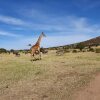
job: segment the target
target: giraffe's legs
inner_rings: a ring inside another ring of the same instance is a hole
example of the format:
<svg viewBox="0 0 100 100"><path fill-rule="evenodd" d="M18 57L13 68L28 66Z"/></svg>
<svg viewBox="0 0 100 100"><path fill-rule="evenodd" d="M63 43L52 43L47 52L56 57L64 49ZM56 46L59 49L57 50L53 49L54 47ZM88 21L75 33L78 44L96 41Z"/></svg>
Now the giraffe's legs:
<svg viewBox="0 0 100 100"><path fill-rule="evenodd" d="M36 51L36 55L38 55L38 56L37 60L41 60L41 54L40 50L38 50Z"/></svg>
<svg viewBox="0 0 100 100"><path fill-rule="evenodd" d="M39 52L40 59L41 61L41 52Z"/></svg>
<svg viewBox="0 0 100 100"><path fill-rule="evenodd" d="M32 57L31 61L35 61L36 59L34 54L32 54L31 57ZM33 58L34 56L34 60Z"/></svg>
<svg viewBox="0 0 100 100"><path fill-rule="evenodd" d="M41 60L41 53L39 49L39 60Z"/></svg>
<svg viewBox="0 0 100 100"><path fill-rule="evenodd" d="M31 61L41 60L41 52L39 50L34 53L32 54L31 55L32 58ZM39 58L36 58L35 55L39 55ZM33 58L34 56L34 60Z"/></svg>

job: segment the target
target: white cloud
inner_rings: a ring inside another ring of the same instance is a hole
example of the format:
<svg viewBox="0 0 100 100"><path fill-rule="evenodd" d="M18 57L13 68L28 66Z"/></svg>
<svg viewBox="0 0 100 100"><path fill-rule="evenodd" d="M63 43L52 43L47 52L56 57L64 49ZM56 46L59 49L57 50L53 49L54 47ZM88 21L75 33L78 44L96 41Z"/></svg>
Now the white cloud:
<svg viewBox="0 0 100 100"><path fill-rule="evenodd" d="M98 24L91 24L87 18L82 17L70 16L61 17L56 17L50 18L50 16L43 15L41 14L42 15L37 17L40 18L42 17L41 21L41 23L35 22L34 23L33 18L31 22L23 22L23 21L16 18L11 18L13 17L7 18L7 17L3 19L3 23L4 22L8 24L16 25L20 25L23 27L16 27L16 30L21 30L21 31L25 29L31 31L33 30L33 33L36 32L44 31L45 33L45 34L49 34L49 36L47 35L47 37L43 39L41 46L45 47L54 46L64 45L78 42L83 41L89 39L94 37L96 32L96 35L100 35L100 25ZM36 42L38 37L29 37L27 33L27 36L20 37L20 36L18 37L16 41L12 41L7 43L9 47L6 48L22 49L29 48L27 45L30 43L33 44ZM18 36L18 35L3 31L0 31L0 35L8 36L12 36L14 37ZM28 25L24 24L27 23L28 23ZM42 16L46 16L47 17L44 17ZM1 22L1 17L0 20ZM17 47L15 46L18 45ZM50 35L51 34L53 35Z"/></svg>
<svg viewBox="0 0 100 100"><path fill-rule="evenodd" d="M41 13L41 17L38 11L34 11L36 12L30 10L30 15L30 16L34 16L31 14L33 12L31 11L35 12L33 14L36 13L37 13L36 16L37 18L34 19L34 17L29 19L32 21L24 21L20 19L11 17L3 16L0 15L0 21L8 24L15 25L20 25L22 26L18 27L19 26L15 27L15 30L33 30L33 32L42 31L46 31L58 33L65 33L66 35L69 34L96 34L94 33L100 34L99 31L100 33L100 25L96 24L90 24L87 18L81 17L71 16L67 16L61 17L63 16L57 17L59 16L52 17L47 15L43 13ZM41 23L37 22L37 20L41 20ZM26 18L27 16L28 14L26 14ZM28 13L29 13L29 11L27 11Z"/></svg>
<svg viewBox="0 0 100 100"><path fill-rule="evenodd" d="M1 31L0 29L0 35L4 36L17 37L19 36L16 34L4 31Z"/></svg>
<svg viewBox="0 0 100 100"><path fill-rule="evenodd" d="M98 25L90 24L88 20L89 19L76 17L68 16L70 17L63 18L65 19L61 18L55 19L47 24L46 25L42 24L44 25L39 24L32 24L30 28L32 28L32 25L34 25L35 29L38 29L40 32L40 28L42 30L46 30L45 33L45 34L48 34L48 32L46 31L50 31L53 35L52 34L51 36L49 32L49 36L47 35L47 37L42 40L41 46L46 47L56 46L65 45L69 44L83 41L88 39L93 38L93 34L97 33L100 34L99 31L100 33L100 26ZM10 45L11 46L7 48L10 49L12 48L15 49L21 49L30 48L27 45L31 43L31 44L35 44L35 41L36 43L38 37L36 38L37 37L22 36L24 37L20 37L15 41L13 41L6 44ZM1 35L11 36L15 36L16 35L8 32L0 32ZM54 23L56 24L51 24ZM17 47L15 46L18 45Z"/></svg>
<svg viewBox="0 0 100 100"><path fill-rule="evenodd" d="M66 35L69 34L91 34L92 35L96 33L96 34L100 35L99 31L100 33L100 25L98 24L90 24L89 20L87 18L81 17L68 16L68 17L63 18L59 20L57 19L54 20L54 23L57 23L57 25L52 25L55 27L51 27L55 30L53 31L58 31L58 33L65 33Z"/></svg>
<svg viewBox="0 0 100 100"><path fill-rule="evenodd" d="M70 16L58 16L48 15L40 11L31 9L29 10L25 10L29 13L28 14L26 13L26 17L28 17L27 15L30 15L30 19L31 19L33 23L30 23L29 25L30 29L33 29L35 31L41 30L46 31L55 32L62 33L66 33L66 35L69 34L95 34L95 33L99 35L100 33L99 34L100 30L100 25L98 24L92 24L88 21L90 21L89 19L84 17ZM34 19L36 22L36 23L34 23ZM40 23L37 22L38 20Z"/></svg>
<svg viewBox="0 0 100 100"><path fill-rule="evenodd" d="M0 15L0 22L7 23L5 24L18 25L25 25L26 23L22 20L17 18L6 16Z"/></svg>

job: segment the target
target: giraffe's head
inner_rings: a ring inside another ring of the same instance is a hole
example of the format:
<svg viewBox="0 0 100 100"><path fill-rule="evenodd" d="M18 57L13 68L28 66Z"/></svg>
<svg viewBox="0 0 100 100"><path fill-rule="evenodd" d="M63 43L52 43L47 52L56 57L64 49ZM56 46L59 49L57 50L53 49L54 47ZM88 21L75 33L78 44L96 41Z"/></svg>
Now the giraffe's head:
<svg viewBox="0 0 100 100"><path fill-rule="evenodd" d="M47 36L43 33L45 32L40 33L43 34L41 35L45 37Z"/></svg>

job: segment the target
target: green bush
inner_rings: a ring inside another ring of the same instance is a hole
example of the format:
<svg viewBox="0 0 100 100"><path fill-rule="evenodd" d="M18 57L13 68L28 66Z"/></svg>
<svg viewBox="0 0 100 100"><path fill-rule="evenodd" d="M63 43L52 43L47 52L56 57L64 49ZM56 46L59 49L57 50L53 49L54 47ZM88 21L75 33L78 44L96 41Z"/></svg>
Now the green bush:
<svg viewBox="0 0 100 100"><path fill-rule="evenodd" d="M96 48L96 53L100 53L100 48Z"/></svg>
<svg viewBox="0 0 100 100"><path fill-rule="evenodd" d="M86 50L82 50L82 52L86 52Z"/></svg>
<svg viewBox="0 0 100 100"><path fill-rule="evenodd" d="M6 53L8 51L6 49L2 48L0 48L0 53Z"/></svg>
<svg viewBox="0 0 100 100"><path fill-rule="evenodd" d="M95 50L93 48L89 48L89 51L94 52Z"/></svg>
<svg viewBox="0 0 100 100"><path fill-rule="evenodd" d="M71 52L76 53L77 53L77 49L76 51L75 49Z"/></svg>
<svg viewBox="0 0 100 100"><path fill-rule="evenodd" d="M81 52L83 48L84 50L85 46L83 43L79 43L76 45L76 49L80 49Z"/></svg>
<svg viewBox="0 0 100 100"><path fill-rule="evenodd" d="M71 51L68 49L64 49L64 50L65 53L69 53Z"/></svg>

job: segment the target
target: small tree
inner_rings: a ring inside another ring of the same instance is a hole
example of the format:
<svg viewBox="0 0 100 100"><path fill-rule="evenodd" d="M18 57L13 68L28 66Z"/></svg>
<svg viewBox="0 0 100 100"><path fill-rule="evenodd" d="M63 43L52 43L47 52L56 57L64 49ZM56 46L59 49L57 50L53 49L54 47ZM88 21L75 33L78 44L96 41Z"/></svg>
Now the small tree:
<svg viewBox="0 0 100 100"><path fill-rule="evenodd" d="M89 51L94 52L95 50L93 48L89 48Z"/></svg>
<svg viewBox="0 0 100 100"><path fill-rule="evenodd" d="M15 51L12 49L9 51L13 53Z"/></svg>
<svg viewBox="0 0 100 100"><path fill-rule="evenodd" d="M0 48L0 53L6 53L8 51L6 49L2 48Z"/></svg>
<svg viewBox="0 0 100 100"><path fill-rule="evenodd" d="M83 48L84 50L85 45L82 43L78 43L76 46L77 49L80 49L81 52Z"/></svg>
<svg viewBox="0 0 100 100"><path fill-rule="evenodd" d="M76 51L75 49L71 52L76 53L77 53L77 49Z"/></svg>
<svg viewBox="0 0 100 100"><path fill-rule="evenodd" d="M96 53L100 53L100 48L96 48Z"/></svg>

